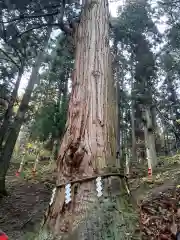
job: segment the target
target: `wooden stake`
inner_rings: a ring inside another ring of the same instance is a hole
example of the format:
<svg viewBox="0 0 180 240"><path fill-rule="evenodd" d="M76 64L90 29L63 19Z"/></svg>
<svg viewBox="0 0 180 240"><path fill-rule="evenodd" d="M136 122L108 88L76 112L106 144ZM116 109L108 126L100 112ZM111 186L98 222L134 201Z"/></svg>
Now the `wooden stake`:
<svg viewBox="0 0 180 240"><path fill-rule="evenodd" d="M20 166L18 170L18 173L21 173L23 169L24 162L25 158L25 154L24 153L21 161Z"/></svg>
<svg viewBox="0 0 180 240"><path fill-rule="evenodd" d="M36 172L37 167L39 160L39 152L36 157L36 158L32 172L33 172L34 175Z"/></svg>
<svg viewBox="0 0 180 240"><path fill-rule="evenodd" d="M153 181L152 180L152 168L148 168L148 176L149 180Z"/></svg>

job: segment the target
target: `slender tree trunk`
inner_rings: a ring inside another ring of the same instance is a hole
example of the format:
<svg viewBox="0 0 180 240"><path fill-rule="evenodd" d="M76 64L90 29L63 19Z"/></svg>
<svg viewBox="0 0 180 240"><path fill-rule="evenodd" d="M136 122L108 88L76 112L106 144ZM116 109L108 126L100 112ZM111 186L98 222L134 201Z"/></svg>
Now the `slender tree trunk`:
<svg viewBox="0 0 180 240"><path fill-rule="evenodd" d="M135 128L135 121L134 106L134 99L132 99L131 102L131 126L132 142L132 163L135 163L136 165L137 161L137 156L136 147L136 143ZM132 97L132 94L131 95Z"/></svg>
<svg viewBox="0 0 180 240"><path fill-rule="evenodd" d="M115 38L114 43L114 47L113 45L114 50L114 54L113 69L114 77L116 84L116 106L117 124L117 128L116 133L117 131L116 144L116 154L117 164L120 168L120 157L121 153L120 140L120 123L121 119L120 108L120 87L118 71L119 67L118 56L118 51L117 42Z"/></svg>
<svg viewBox="0 0 180 240"><path fill-rule="evenodd" d="M146 147L146 151L148 163L148 168L153 169L157 164L157 159L155 145L155 139L153 131L152 118L150 109L147 105L144 110L144 116L145 120L144 129L145 141Z"/></svg>
<svg viewBox="0 0 180 240"><path fill-rule="evenodd" d="M121 121L120 106L120 90L119 81L116 80L116 102L117 102L116 106L117 122L117 130L116 145L116 152L117 166L118 164L120 168L120 157L121 153L120 138L120 125Z"/></svg>
<svg viewBox="0 0 180 240"><path fill-rule="evenodd" d="M57 163L58 176L57 181L57 185L76 179L81 179L94 176L93 175L102 173L116 163L116 139L115 135L116 129L116 115L115 92L113 84L109 44L109 19L108 0L87 0L82 12L80 21L76 31L76 53L72 92L69 105L67 125L67 129L62 142ZM90 233L87 228L93 229L93 220L88 222L84 219L89 217L85 214L92 216L95 209L95 220L101 219L98 223L103 222L102 218L94 207L97 206L97 199L94 187L94 181L86 182L79 184L75 192L73 190L76 185L72 185L72 202L65 204L65 193L64 187L57 187L55 196L52 203L47 212L42 231L39 235L38 240L67 239L79 240L92 239L99 239L96 234L104 234L100 230L93 235L94 232ZM118 239L125 239L125 235L122 234ZM87 213L88 209L92 212ZM121 189L123 192L123 184Z"/></svg>
<svg viewBox="0 0 180 240"><path fill-rule="evenodd" d="M159 145L160 141L160 137L157 124L157 114L155 106L152 106L151 109L152 120L152 124L154 132L155 143L155 147L157 155L159 155L160 149Z"/></svg>
<svg viewBox="0 0 180 240"><path fill-rule="evenodd" d="M129 137L128 130L126 127L125 132L125 161L124 165L125 173L128 174L130 173L130 162L131 164L129 150L130 149L129 146L130 145L128 135Z"/></svg>
<svg viewBox="0 0 180 240"><path fill-rule="evenodd" d="M164 123L163 130L164 144L164 152L165 156L168 156L169 152L168 144L167 135L167 129Z"/></svg>
<svg viewBox="0 0 180 240"><path fill-rule="evenodd" d="M121 146L120 157L122 163L124 160L124 139L125 131L122 123L121 133L120 140L120 148ZM121 109L122 111L122 108ZM123 116L123 113L122 114Z"/></svg>
<svg viewBox="0 0 180 240"><path fill-rule="evenodd" d="M132 139L132 161L133 163L137 163L137 158L136 147L136 143L135 128L135 122L134 109L134 105L132 100L131 113L131 123Z"/></svg>
<svg viewBox="0 0 180 240"><path fill-rule="evenodd" d="M8 135L0 157L0 193L4 194L6 192L5 189L5 178L10 162L15 144L17 139L23 122L25 117L26 112L28 108L28 105L30 101L32 92L33 92L34 86L37 83L39 70L42 63L44 59L44 51L47 47L48 42L52 29L50 28L47 33L46 37L44 41L44 48L38 55L33 68L32 71L26 90L20 105L16 116L11 130Z"/></svg>
<svg viewBox="0 0 180 240"><path fill-rule="evenodd" d="M39 161L40 153L38 152L36 156L35 163L34 161L33 173L36 173L37 168Z"/></svg>
<svg viewBox="0 0 180 240"><path fill-rule="evenodd" d="M65 78L65 76L62 78L66 79L64 83L61 82L59 86L58 99L58 106L59 112L63 112L65 115L67 111L65 110L68 105L68 77L69 77L67 74ZM58 157L58 154L60 146L60 143L63 136L64 128L62 133L62 128L60 132L59 130L58 136L56 136L55 144L54 145L54 149L53 153L55 161Z"/></svg>
<svg viewBox="0 0 180 240"><path fill-rule="evenodd" d="M11 118L12 117L14 104L17 98L18 91L22 76L23 72L24 71L21 71L18 73L18 77L16 82L11 96L11 100L7 110L4 117L3 123L0 129L0 149L4 149L2 147L4 139L5 139L5 135L7 134L9 127L9 122Z"/></svg>
<svg viewBox="0 0 180 240"><path fill-rule="evenodd" d="M129 175L130 173L130 153L129 148L126 148L126 174Z"/></svg>
<svg viewBox="0 0 180 240"><path fill-rule="evenodd" d="M169 135L167 130L166 132L166 145L167 155L171 154L170 153L169 142Z"/></svg>
<svg viewBox="0 0 180 240"><path fill-rule="evenodd" d="M18 173L21 173L23 169L25 161L25 154L22 155L22 161L21 159L19 170L18 168Z"/></svg>

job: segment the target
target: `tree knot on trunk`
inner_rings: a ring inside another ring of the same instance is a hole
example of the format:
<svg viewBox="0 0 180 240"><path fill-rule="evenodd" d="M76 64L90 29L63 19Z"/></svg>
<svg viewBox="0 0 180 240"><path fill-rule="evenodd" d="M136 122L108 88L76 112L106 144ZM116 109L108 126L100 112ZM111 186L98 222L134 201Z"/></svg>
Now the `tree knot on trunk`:
<svg viewBox="0 0 180 240"><path fill-rule="evenodd" d="M109 41L108 37L105 37L105 46L108 47L109 45Z"/></svg>
<svg viewBox="0 0 180 240"><path fill-rule="evenodd" d="M101 75L100 71L97 70L95 71L96 70L92 71L92 74L95 79L98 79Z"/></svg>
<svg viewBox="0 0 180 240"><path fill-rule="evenodd" d="M97 0L95 1L96 0L92 1L90 3L86 3L88 4L84 6L87 8L90 12L92 8L93 9L94 6L98 4Z"/></svg>
<svg viewBox="0 0 180 240"><path fill-rule="evenodd" d="M87 149L86 151L84 144L80 143L78 139L75 143L73 143L70 145L66 155L65 156L65 161L68 167L70 166L73 169L79 169L79 168L84 157L85 153L87 153Z"/></svg>
<svg viewBox="0 0 180 240"><path fill-rule="evenodd" d="M149 133L153 133L153 128L151 127L149 127L148 130Z"/></svg>

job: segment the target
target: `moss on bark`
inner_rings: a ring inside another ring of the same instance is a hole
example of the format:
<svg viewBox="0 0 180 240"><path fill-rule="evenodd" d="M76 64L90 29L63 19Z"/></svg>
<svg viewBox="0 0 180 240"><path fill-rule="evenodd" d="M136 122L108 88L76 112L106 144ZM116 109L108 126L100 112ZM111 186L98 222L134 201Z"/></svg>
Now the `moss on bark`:
<svg viewBox="0 0 180 240"><path fill-rule="evenodd" d="M70 231L65 234L61 233L56 237L54 233L52 235L45 225L36 240L92 240L121 240L140 239L140 235L136 234L136 230L140 227L137 225L138 221L138 216L134 208L131 203L130 196L128 195L123 182L116 178L113 178L111 187L108 191L104 192L104 194L100 199L96 198L93 204L89 206L82 220L78 224L76 228Z"/></svg>

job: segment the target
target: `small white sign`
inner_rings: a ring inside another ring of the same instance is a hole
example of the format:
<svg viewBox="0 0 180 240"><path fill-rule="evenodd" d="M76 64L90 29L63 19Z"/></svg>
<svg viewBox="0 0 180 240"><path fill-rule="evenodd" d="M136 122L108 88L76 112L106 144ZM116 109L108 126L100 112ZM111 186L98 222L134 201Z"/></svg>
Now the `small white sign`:
<svg viewBox="0 0 180 240"><path fill-rule="evenodd" d="M54 188L52 192L52 196L49 204L51 206L53 203L56 191L56 188Z"/></svg>
<svg viewBox="0 0 180 240"><path fill-rule="evenodd" d="M67 184L65 187L65 202L67 205L70 201L71 203L71 184Z"/></svg>
<svg viewBox="0 0 180 240"><path fill-rule="evenodd" d="M101 197L103 195L102 190L103 189L102 186L102 181L101 177L98 177L96 180L96 185L97 197Z"/></svg>

